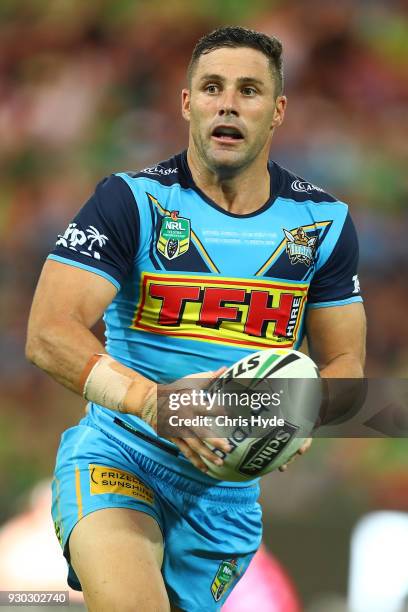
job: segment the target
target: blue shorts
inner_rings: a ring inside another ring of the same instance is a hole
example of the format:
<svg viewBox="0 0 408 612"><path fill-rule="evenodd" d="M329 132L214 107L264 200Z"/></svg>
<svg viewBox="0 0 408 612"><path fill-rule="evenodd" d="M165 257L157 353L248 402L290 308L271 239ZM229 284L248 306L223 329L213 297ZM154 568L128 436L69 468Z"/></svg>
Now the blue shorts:
<svg viewBox="0 0 408 612"><path fill-rule="evenodd" d="M224 604L227 595L243 574L260 544L262 532L261 509L257 501L259 490L258 482L247 486L219 486L216 480L210 487L197 470L197 479L182 475L146 455L143 446L150 443L137 440L129 445L97 427L87 416L76 426L67 430L63 435L58 453L54 480L52 513L57 536L69 564L68 539L75 524L84 516L99 509L114 507L126 507L147 513L156 520L163 534L164 554L162 573L171 603L188 612L217 611ZM73 589L82 590L73 568L69 565L68 583Z"/></svg>

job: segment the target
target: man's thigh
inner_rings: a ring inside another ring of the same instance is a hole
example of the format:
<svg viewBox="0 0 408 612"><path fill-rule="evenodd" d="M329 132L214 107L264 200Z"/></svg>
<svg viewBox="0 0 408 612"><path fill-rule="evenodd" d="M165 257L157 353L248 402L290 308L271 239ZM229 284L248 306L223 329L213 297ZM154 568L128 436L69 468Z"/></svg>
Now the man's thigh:
<svg viewBox="0 0 408 612"><path fill-rule="evenodd" d="M69 542L70 561L80 581L83 590L85 601L90 612L122 612L138 610L138 612L170 612L170 606L161 572L163 556L163 543L160 529L156 521L147 514L127 508L107 508L89 514L77 523L71 534Z"/></svg>

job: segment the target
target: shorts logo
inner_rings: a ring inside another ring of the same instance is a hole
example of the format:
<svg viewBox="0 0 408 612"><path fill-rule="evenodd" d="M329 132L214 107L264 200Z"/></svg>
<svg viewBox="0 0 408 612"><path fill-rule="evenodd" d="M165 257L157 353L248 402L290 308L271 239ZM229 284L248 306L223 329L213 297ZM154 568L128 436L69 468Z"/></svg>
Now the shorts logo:
<svg viewBox="0 0 408 612"><path fill-rule="evenodd" d="M313 262L317 244L317 237L308 237L305 231L302 227L300 227L291 232L283 228L284 233L287 241L286 244L286 250L291 264L302 263L309 267Z"/></svg>
<svg viewBox="0 0 408 612"><path fill-rule="evenodd" d="M171 260L183 254L188 250L190 243L190 235L191 231L190 226L190 220L178 216L178 211L171 211L170 216L165 216L162 221L159 238L157 244L157 248L160 253L169 260Z"/></svg>
<svg viewBox="0 0 408 612"><path fill-rule="evenodd" d="M308 288L308 284L222 277L212 277L196 275L172 275L160 273L143 273L141 278L140 297L131 328L144 331L195 340L219 343L252 348L268 348L272 346L291 348L296 341L303 316Z"/></svg>
<svg viewBox="0 0 408 612"><path fill-rule="evenodd" d="M91 495L110 494L124 495L152 505L154 501L154 494L152 490L145 485L132 473L122 470L110 467L92 464L89 464L90 482L90 491Z"/></svg>
<svg viewBox="0 0 408 612"><path fill-rule="evenodd" d="M221 562L219 566L216 574L211 585L211 592L215 601L218 602L222 598L226 591L231 585L236 578L238 573L237 563L237 559L230 559Z"/></svg>
<svg viewBox="0 0 408 612"><path fill-rule="evenodd" d="M63 541L62 538L61 527L59 523L60 522L54 521L54 527L56 536L61 546L62 546Z"/></svg>

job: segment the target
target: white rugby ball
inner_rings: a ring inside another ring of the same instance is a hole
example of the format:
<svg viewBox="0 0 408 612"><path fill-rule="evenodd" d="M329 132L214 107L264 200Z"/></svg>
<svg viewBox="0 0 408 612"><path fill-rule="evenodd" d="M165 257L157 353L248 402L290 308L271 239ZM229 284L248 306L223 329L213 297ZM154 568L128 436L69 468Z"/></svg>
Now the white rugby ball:
<svg viewBox="0 0 408 612"><path fill-rule="evenodd" d="M230 481L246 481L262 476L284 465L293 454L297 452L313 429L318 417L322 399L320 374L317 367L311 358L304 354L294 350L273 348L250 354L233 365L219 378L212 383L207 393L218 393L220 407L228 405L226 416L217 419L219 425L214 436L225 437L229 440L232 450L227 453L208 445L214 453L224 459L223 466L218 466L205 460L208 467L208 474L216 479ZM235 396L235 405L230 401Z"/></svg>

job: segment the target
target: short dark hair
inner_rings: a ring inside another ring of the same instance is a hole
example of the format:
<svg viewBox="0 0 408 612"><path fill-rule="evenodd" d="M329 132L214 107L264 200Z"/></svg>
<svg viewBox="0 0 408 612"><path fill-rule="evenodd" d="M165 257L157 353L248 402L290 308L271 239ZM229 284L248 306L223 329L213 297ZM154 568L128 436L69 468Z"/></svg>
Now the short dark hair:
<svg viewBox="0 0 408 612"><path fill-rule="evenodd" d="M276 85L276 95L280 95L283 90L283 76L282 45L281 41L276 37L267 35L257 31L238 26L228 26L219 28L206 35L199 39L193 51L187 72L189 83L191 81L195 66L201 56L219 48L229 47L233 48L242 47L247 47L252 48L261 52L268 58L275 81Z"/></svg>

